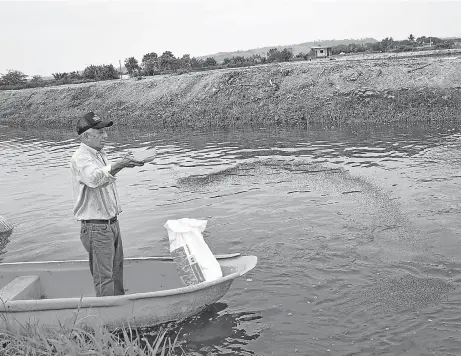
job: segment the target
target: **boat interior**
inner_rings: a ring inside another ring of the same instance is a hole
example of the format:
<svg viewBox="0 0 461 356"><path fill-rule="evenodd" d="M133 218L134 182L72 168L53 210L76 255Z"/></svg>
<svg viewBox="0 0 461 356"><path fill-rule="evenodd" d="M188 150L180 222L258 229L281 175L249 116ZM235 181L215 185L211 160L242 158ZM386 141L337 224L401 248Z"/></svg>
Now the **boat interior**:
<svg viewBox="0 0 461 356"><path fill-rule="evenodd" d="M93 281L87 261L69 261L67 262L40 262L0 264L0 301L44 299L86 297L95 296ZM126 259L124 265L124 282L125 294L131 294L167 290L180 288L185 286L180 279L175 263L171 259L153 258L142 259ZM224 276L237 271L237 267L223 262L221 268Z"/></svg>

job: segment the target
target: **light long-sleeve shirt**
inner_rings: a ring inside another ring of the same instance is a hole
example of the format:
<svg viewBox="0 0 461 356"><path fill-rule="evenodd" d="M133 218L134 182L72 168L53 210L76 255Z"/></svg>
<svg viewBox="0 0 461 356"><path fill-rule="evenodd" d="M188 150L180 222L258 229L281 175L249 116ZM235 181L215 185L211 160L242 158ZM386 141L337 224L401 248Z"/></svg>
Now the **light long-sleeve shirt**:
<svg viewBox="0 0 461 356"><path fill-rule="evenodd" d="M76 219L81 220L100 219L107 220L114 217L122 212L116 187L116 178L110 173L111 167L104 150L97 151L82 142L79 147L74 153L71 159L70 164L72 179L74 206L73 212Z"/></svg>

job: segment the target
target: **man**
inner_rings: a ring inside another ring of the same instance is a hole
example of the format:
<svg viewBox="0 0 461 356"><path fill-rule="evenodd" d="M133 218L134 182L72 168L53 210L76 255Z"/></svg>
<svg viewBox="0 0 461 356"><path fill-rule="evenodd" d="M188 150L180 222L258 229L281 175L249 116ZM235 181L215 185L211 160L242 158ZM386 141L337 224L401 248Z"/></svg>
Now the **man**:
<svg viewBox="0 0 461 356"><path fill-rule="evenodd" d="M125 155L122 159L112 164L108 160L103 149L107 135L105 128L112 126L113 121L103 121L91 111L77 122L77 130L81 143L79 147L72 156L70 163L72 178L74 205L73 213L77 220L81 222L80 239L89 256L89 265L95 288L96 296L124 295L123 278L123 248L119 225L117 217L122 211L116 187L115 176L121 169L129 167L142 166L143 162L135 160L130 154Z"/></svg>

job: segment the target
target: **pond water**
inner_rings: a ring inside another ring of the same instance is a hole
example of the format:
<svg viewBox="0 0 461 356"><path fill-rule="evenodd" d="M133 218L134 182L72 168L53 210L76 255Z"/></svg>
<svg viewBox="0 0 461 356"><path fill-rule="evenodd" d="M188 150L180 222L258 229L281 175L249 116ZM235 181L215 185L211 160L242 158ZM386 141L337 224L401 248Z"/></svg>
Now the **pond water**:
<svg viewBox="0 0 461 356"><path fill-rule="evenodd" d="M154 132L111 129L106 149L110 158L115 159L127 151L157 146L158 160L141 167L124 170L118 174L118 187L124 210L120 217L126 257L169 255L167 231L163 226L168 219L190 218L206 219L208 223L204 236L214 254L239 252L258 256L258 266L247 275L236 280L224 298L182 328L189 348L201 354L270 355L456 355L461 349L461 294L458 287L461 279L460 198L461 135L454 126L398 129L378 128L355 131L270 130L266 129L226 132ZM0 213L17 225L1 257L4 262L87 258L79 239L79 224L73 219L69 159L79 143L71 131L0 128Z"/></svg>

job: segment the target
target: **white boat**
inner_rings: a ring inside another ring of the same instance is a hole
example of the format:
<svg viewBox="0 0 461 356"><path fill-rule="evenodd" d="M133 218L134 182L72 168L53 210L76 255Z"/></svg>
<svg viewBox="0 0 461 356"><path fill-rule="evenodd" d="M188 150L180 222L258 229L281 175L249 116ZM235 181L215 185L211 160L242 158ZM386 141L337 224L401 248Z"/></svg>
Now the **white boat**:
<svg viewBox="0 0 461 356"><path fill-rule="evenodd" d="M216 255L224 276L216 280L204 282L190 286L183 286L172 258L162 257L126 258L124 264L124 279L125 295L118 296L96 297L87 259L86 260L28 262L0 263L0 328L9 327L15 329L28 324L54 326L65 326L100 323L110 330L125 326L138 327L151 326L167 322L180 320L196 314L223 297L229 289L235 278L241 276L254 268L257 262L257 256L243 256L239 254Z"/></svg>

